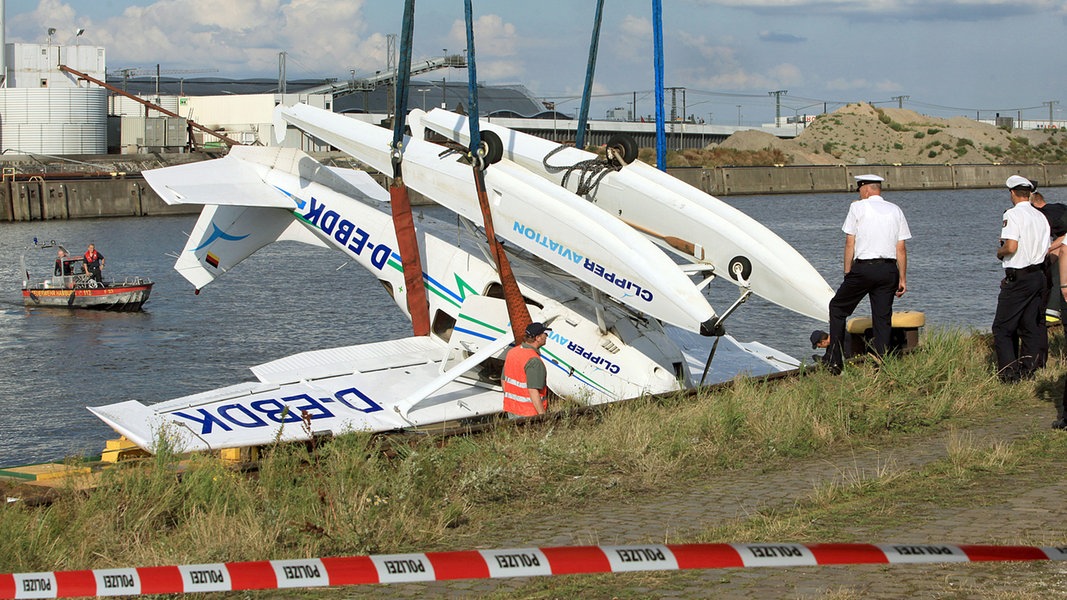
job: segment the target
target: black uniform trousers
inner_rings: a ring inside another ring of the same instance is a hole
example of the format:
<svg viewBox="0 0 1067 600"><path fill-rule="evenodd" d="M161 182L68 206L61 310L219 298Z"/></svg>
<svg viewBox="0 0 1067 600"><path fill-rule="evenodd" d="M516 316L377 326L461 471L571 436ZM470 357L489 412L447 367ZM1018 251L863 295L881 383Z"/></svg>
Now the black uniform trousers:
<svg viewBox="0 0 1067 600"><path fill-rule="evenodd" d="M869 295L871 308L873 336L873 351L880 356L884 355L889 345L891 332L892 306L899 283L899 275L895 259L877 259L873 261L854 260L850 272L845 275L844 280L829 304L829 323L831 344L825 361L832 367L837 368L843 367L844 343L846 332L846 320L853 312L863 297Z"/></svg>
<svg viewBox="0 0 1067 600"><path fill-rule="evenodd" d="M1043 299L1046 282L1041 264L1025 269L1006 269L1006 276L1002 281L992 328L999 377L1006 381L1014 381L1031 376L1038 366L1042 348L1042 329L1045 305Z"/></svg>

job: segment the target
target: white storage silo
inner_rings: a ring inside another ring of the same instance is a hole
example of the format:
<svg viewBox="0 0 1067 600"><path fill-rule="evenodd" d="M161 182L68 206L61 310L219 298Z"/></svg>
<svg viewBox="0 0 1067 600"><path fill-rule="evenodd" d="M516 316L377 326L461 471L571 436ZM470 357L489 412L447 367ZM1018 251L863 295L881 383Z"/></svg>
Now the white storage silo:
<svg viewBox="0 0 1067 600"><path fill-rule="evenodd" d="M32 153L53 155L76 154L102 154L107 152L107 90L100 88L0 88L0 146L8 154Z"/></svg>

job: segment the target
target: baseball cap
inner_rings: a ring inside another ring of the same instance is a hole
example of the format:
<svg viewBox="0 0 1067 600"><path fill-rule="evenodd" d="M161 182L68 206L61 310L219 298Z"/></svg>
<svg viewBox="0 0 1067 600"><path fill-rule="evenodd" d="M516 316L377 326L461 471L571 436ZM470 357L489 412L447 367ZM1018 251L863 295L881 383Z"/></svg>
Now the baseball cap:
<svg viewBox="0 0 1067 600"><path fill-rule="evenodd" d="M526 326L525 333L526 337L535 337L539 335L544 332L551 331L551 328L546 327L543 323L539 322L533 322Z"/></svg>
<svg viewBox="0 0 1067 600"><path fill-rule="evenodd" d="M820 330L816 330L811 333L810 338L812 349L816 349L820 341L829 336L827 332Z"/></svg>

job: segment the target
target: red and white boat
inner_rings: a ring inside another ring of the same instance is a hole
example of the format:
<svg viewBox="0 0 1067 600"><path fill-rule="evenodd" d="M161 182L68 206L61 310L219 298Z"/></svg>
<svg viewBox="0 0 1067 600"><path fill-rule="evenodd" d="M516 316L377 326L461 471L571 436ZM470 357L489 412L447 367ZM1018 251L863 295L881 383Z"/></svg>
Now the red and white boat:
<svg viewBox="0 0 1067 600"><path fill-rule="evenodd" d="M25 306L42 307L75 308L120 311L138 311L149 298L153 284L151 280L138 276L112 280L97 281L83 271L84 257L77 256L53 257L56 262L52 276L33 278L26 266L26 252L22 257L22 269L25 277L21 288ZM53 241L45 244L38 244L34 243L28 250L43 250L54 249L58 251L61 247Z"/></svg>

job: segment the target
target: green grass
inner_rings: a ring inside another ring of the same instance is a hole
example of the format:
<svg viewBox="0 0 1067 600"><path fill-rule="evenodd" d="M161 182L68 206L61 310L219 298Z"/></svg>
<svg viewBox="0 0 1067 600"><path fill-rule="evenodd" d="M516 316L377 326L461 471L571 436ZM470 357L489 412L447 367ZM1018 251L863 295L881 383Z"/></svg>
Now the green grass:
<svg viewBox="0 0 1067 600"><path fill-rule="evenodd" d="M740 380L718 391L634 400L585 411L563 410L557 418L524 427L508 422L483 434L451 438L345 435L311 449L297 444L272 446L254 474L238 473L210 457L181 458L165 452L141 463L105 472L98 487L90 491L62 489L55 501L42 509L16 503L0 511L0 533L5 541L0 572L24 572L461 549L491 545L523 515L619 502L656 490L678 488L729 469L765 470L858 444L879 445L985 418L1032 400L1037 389L1051 396L1062 369L1058 364L1038 383L1005 387L993 375L988 340L961 331L926 331L920 349L905 356L850 366L839 378L822 372L771 382ZM921 472L899 472L889 465L872 473L856 472L813 492L793 511L763 514L705 533L705 540L834 539L845 541L862 531L877 533L883 525L875 516L856 521L872 507L904 495L949 502L949 489L1010 477L1021 457L1030 457L1042 447L994 447L961 436L950 460ZM885 524L908 516L906 503L885 514ZM1045 454L1064 454L1061 441Z"/></svg>

